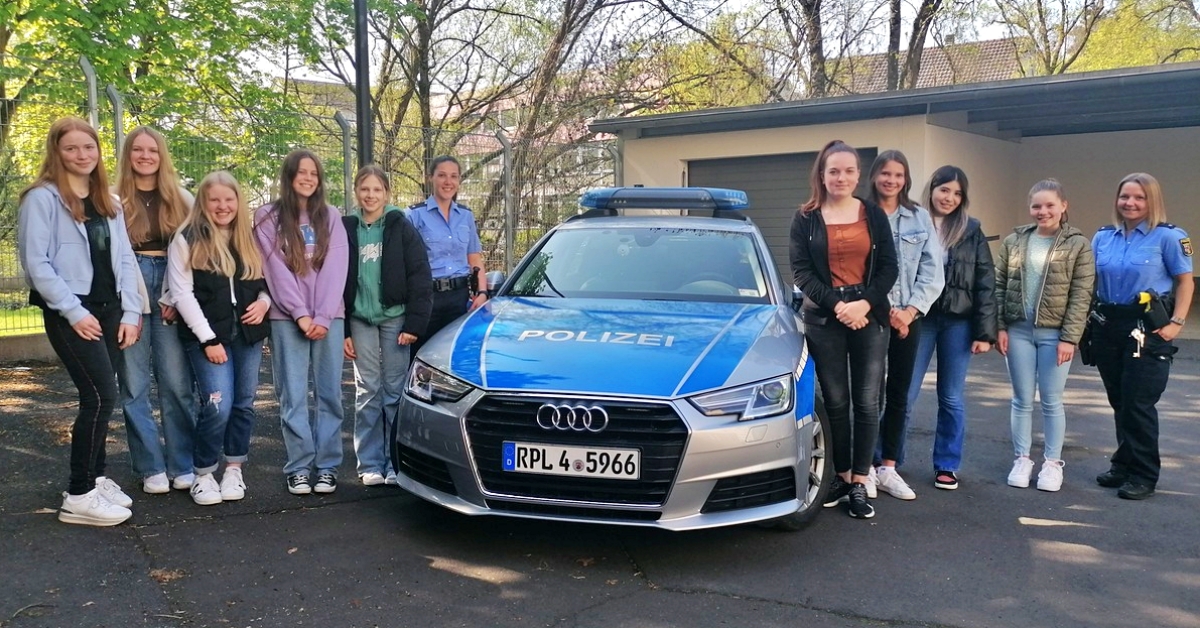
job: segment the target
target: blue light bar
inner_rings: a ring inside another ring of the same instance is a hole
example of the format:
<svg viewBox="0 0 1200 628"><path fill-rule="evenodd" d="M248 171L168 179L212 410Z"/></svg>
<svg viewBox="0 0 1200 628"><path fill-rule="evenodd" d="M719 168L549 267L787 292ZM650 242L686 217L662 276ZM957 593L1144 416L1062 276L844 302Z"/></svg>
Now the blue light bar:
<svg viewBox="0 0 1200 628"><path fill-rule="evenodd" d="M691 210L738 211L749 208L748 196L744 191L723 188L679 187L618 187L589 190L580 196L580 205L585 209L611 210L630 209L668 209Z"/></svg>

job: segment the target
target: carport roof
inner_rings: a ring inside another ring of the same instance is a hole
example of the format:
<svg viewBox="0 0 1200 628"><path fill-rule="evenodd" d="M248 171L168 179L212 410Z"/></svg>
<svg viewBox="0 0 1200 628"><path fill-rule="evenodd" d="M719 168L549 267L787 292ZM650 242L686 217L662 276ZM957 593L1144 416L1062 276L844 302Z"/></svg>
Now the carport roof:
<svg viewBox="0 0 1200 628"><path fill-rule="evenodd" d="M598 120L589 125L592 132L617 134L629 139L762 129L944 113L961 120L965 113L965 130L1011 138L1133 130L1200 126L1200 62L1158 66L1020 79L864 95L858 95L679 113Z"/></svg>

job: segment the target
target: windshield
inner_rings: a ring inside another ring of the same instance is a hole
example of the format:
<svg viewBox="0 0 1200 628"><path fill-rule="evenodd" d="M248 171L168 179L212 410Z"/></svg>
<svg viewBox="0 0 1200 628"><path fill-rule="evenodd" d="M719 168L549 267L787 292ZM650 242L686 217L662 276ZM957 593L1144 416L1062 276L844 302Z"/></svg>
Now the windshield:
<svg viewBox="0 0 1200 628"><path fill-rule="evenodd" d="M516 277L509 295L529 297L575 297L769 303L766 279L751 234L686 228L646 228L570 229L555 232L533 256Z"/></svg>

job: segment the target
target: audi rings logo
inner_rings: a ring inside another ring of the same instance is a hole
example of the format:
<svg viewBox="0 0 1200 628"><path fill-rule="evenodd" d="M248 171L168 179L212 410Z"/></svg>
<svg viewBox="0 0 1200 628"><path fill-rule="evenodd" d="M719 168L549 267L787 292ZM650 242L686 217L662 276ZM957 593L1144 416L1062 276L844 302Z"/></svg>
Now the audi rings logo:
<svg viewBox="0 0 1200 628"><path fill-rule="evenodd" d="M536 419L538 426L545 430L553 430L597 433L603 431L609 425L609 415L605 409L597 405L593 406L545 403L537 409Z"/></svg>

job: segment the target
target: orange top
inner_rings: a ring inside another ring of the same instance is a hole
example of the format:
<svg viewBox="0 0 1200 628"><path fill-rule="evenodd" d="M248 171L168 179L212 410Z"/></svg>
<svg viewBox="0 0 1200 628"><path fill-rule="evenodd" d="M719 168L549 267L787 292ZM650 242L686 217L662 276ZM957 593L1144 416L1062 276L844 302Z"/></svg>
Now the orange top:
<svg viewBox="0 0 1200 628"><path fill-rule="evenodd" d="M826 225L829 263L832 285L836 287L857 285L865 282L866 268L872 245L865 214L865 208L860 208L858 219L855 223Z"/></svg>

